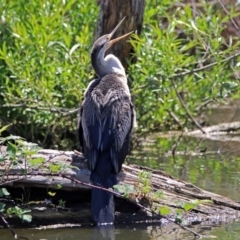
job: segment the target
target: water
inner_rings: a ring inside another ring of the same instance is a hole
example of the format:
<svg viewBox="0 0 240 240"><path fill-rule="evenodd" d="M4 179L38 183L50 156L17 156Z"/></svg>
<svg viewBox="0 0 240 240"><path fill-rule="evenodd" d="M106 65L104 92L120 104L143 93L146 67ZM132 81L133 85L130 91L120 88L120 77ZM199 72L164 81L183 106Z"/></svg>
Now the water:
<svg viewBox="0 0 240 240"><path fill-rule="evenodd" d="M127 162L143 165L164 171L174 176L206 190L214 192L230 198L236 201L240 201L240 193L239 189L240 183L240 141L233 140L228 142L203 140L199 140L192 138L183 138L178 146L175 158L171 155L170 151L175 144L178 137L170 138L144 139L144 146L140 149L135 150L133 154L129 156ZM117 224L111 227L98 228L88 225L83 225L73 228L61 228L50 230L22 229L14 229L17 234L32 240L43 240L92 239L122 239L126 240L137 239L141 240L152 239L168 239L166 240L194 239L193 235L175 225L168 225L160 227L159 224L131 224ZM237 221L229 224L220 225L200 225L192 226L191 229L201 234L206 235L206 239L214 239L210 236L215 236L215 239L230 240L240 239L240 223ZM6 240L14 239L9 230L3 228L0 232L0 240Z"/></svg>

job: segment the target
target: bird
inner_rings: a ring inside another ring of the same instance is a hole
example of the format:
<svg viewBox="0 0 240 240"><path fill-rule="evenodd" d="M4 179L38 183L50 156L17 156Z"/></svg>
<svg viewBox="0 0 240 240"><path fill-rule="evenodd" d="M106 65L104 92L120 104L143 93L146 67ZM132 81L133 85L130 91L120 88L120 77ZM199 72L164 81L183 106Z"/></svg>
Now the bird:
<svg viewBox="0 0 240 240"><path fill-rule="evenodd" d="M114 224L115 218L115 210L114 197L112 193L102 190L101 188L111 189L118 183L117 178L117 174L121 171L122 165L129 151L129 144L135 118L135 113L125 71L123 66L120 61L115 55L106 53L107 50L115 43L132 34L131 32L113 39L114 34L125 19L124 17L110 33L102 36L93 44L91 51L91 64L98 78L91 81L84 92L84 97L80 108L78 124L78 128L79 142L84 156L87 160L88 169L91 171L90 178L92 184L100 188L92 188L91 205L91 219L98 225Z"/></svg>

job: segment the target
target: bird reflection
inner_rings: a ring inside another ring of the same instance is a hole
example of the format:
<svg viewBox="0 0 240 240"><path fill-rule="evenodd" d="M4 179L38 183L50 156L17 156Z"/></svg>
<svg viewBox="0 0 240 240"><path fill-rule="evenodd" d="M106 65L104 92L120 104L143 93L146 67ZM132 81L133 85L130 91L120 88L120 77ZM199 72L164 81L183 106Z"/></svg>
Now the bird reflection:
<svg viewBox="0 0 240 240"><path fill-rule="evenodd" d="M92 237L91 235L91 240L115 240L115 229L114 225L99 225L101 226L96 226L93 230Z"/></svg>

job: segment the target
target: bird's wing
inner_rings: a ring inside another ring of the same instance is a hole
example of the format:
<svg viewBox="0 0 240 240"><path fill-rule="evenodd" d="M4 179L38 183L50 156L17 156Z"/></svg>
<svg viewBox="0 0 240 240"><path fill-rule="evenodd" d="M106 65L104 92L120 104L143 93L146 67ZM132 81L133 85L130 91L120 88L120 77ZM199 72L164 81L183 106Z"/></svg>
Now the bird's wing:
<svg viewBox="0 0 240 240"><path fill-rule="evenodd" d="M78 117L78 125L77 129L78 133L77 136L78 134L78 139L80 147L82 152L84 152L84 148L83 150L84 146L82 145L84 145L83 130L81 121L82 117L82 115L83 109L81 105Z"/></svg>
<svg viewBox="0 0 240 240"><path fill-rule="evenodd" d="M107 94L105 94L94 87L98 84L92 83L85 92L85 97L82 105L82 109L80 113L81 117L79 131L82 137L82 143L84 155L88 160L88 166L90 170L94 170L97 162L98 156L100 154L107 151L109 152L114 170L117 174L121 170L121 166L128 152L130 135L133 125L133 108L130 97L130 94L126 93L123 88L121 90L112 88Z"/></svg>
<svg viewBox="0 0 240 240"><path fill-rule="evenodd" d="M84 100L82 104L79 116L78 127L79 142L82 149L84 155L88 160L88 166L90 170L94 170L96 163L98 154L97 147L95 147L99 144L98 142L102 140L100 139L99 141L99 134L96 132L100 130L98 129L97 124L100 114L99 110L99 106L96 104L91 95L91 94L99 79L94 79L89 85L85 92L84 96Z"/></svg>
<svg viewBox="0 0 240 240"><path fill-rule="evenodd" d="M116 173L118 173L121 169L122 164L124 161L129 150L130 133L131 133L133 126L134 115L133 106L130 99L130 95L121 94L118 98L116 93L113 101L108 101L109 105L105 109L103 113L104 118L106 122L104 125L102 140L103 149L106 148L110 148L110 152L112 164ZM109 143L109 139L112 141Z"/></svg>

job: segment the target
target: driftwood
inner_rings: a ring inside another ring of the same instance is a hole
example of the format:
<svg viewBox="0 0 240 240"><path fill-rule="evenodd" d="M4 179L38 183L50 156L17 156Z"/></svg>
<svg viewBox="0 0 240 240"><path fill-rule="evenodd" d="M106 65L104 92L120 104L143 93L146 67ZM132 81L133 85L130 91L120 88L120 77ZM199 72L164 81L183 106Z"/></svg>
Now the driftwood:
<svg viewBox="0 0 240 240"><path fill-rule="evenodd" d="M214 125L207 127L201 128L204 130L205 134L201 131L199 130L192 131L186 134L186 135L193 136L197 136L199 137L204 136L208 137L210 135L219 135L219 132L227 133L233 131L238 131L236 130L240 129L240 122L238 121L234 122L221 123L216 125Z"/></svg>
<svg viewBox="0 0 240 240"><path fill-rule="evenodd" d="M162 191L163 196L153 200L148 201L143 197L136 207L131 207L135 212L127 212L117 215L117 220L121 219L124 221L130 217L131 221L151 219L156 219L149 209L167 206L170 210L169 217L174 220L176 215L176 210L182 208L182 204L190 202L193 200L210 200L201 204L197 204L193 210L184 213L184 219L190 223L211 222L230 222L240 216L240 204L225 197L201 189L194 185L175 178L161 171L154 170L139 166L133 165L123 165L123 170L119 173L118 178L120 184L137 185L139 172L144 171L142 170L151 172L151 192L158 190ZM88 196L91 191L86 191L91 188L89 179L90 173L86 166L86 160L80 155L73 152L66 152L54 150L40 150L35 157L41 157L46 160L40 169L44 169L44 165L48 165L54 163L60 163L67 168L60 173L56 174L38 169L29 169L25 161L16 169L7 170L8 164L0 165L2 175L0 185L3 186L18 188L25 188L29 187L40 188L57 189L61 183L61 190L69 191L63 195L69 199L79 196L83 196L88 192ZM75 218L90 218L89 207L89 199L87 204L79 211L66 211L60 212L55 210L50 211L46 206L43 207L34 205L33 210L33 215L42 219L47 218L48 220L52 218ZM116 205L122 205L127 208L128 199L116 199ZM144 211L138 212L137 207L142 206ZM1 154L5 151L4 147L1 147ZM84 185L80 184L84 181ZM117 193L118 197L121 194ZM147 210L147 213L143 212Z"/></svg>

